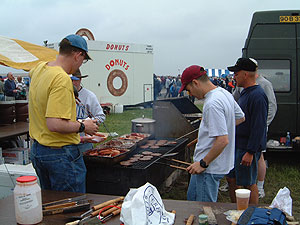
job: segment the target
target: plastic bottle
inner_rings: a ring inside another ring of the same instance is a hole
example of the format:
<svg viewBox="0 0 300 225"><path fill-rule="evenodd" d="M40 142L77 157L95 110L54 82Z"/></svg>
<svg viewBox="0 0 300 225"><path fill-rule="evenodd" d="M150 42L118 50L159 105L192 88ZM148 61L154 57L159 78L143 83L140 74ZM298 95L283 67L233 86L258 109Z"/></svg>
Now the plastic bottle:
<svg viewBox="0 0 300 225"><path fill-rule="evenodd" d="M290 132L287 132L286 139L286 146L290 146L291 145L291 141Z"/></svg>
<svg viewBox="0 0 300 225"><path fill-rule="evenodd" d="M16 185L14 189L14 198L15 210L16 220L18 224L36 224L42 221L43 218L42 209L41 190L37 182L37 177L33 176L21 176L16 179Z"/></svg>
<svg viewBox="0 0 300 225"><path fill-rule="evenodd" d="M199 217L199 225L208 225L208 216L205 214L200 214Z"/></svg>

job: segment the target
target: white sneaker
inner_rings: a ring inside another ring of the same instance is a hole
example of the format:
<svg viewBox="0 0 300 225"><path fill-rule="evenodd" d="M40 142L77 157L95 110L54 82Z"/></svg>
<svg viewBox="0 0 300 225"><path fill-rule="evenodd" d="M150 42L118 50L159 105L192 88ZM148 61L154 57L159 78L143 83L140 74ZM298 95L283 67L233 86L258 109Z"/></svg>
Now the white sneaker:
<svg viewBox="0 0 300 225"><path fill-rule="evenodd" d="M265 196L265 194L264 189L258 189L259 194L259 198L264 198Z"/></svg>
<svg viewBox="0 0 300 225"><path fill-rule="evenodd" d="M226 183L219 187L219 190L223 192L227 192L229 188L227 181Z"/></svg>

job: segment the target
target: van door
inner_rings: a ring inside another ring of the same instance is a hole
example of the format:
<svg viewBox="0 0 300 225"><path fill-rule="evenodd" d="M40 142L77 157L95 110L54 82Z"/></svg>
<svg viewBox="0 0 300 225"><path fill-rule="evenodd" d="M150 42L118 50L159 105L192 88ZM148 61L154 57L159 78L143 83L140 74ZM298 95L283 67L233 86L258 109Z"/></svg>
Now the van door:
<svg viewBox="0 0 300 225"><path fill-rule="evenodd" d="M297 64L295 74L296 72L297 84L298 89L297 102L298 107L297 116L297 131L295 135L297 135L297 137L300 133L300 99L300 24L296 24L297 36L297 40L296 38L297 44L296 42L297 47L296 52L297 56L296 60ZM293 139L293 136L292 137Z"/></svg>
<svg viewBox="0 0 300 225"><path fill-rule="evenodd" d="M247 57L252 57L258 61L259 70L258 73L262 75L272 83L275 92L277 103L277 113L269 128L268 134L269 138L277 138L281 136L285 136L287 131L291 131L291 134L295 134L299 132L298 126L299 122L299 98L297 69L299 65L297 51L296 24L271 24L257 23L249 32L245 47L243 50L243 55Z"/></svg>

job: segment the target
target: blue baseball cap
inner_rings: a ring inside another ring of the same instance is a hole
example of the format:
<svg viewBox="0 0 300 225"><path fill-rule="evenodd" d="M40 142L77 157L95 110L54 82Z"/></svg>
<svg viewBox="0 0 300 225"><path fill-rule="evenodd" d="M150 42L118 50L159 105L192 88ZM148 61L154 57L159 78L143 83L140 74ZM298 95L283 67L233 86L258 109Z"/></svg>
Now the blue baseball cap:
<svg viewBox="0 0 300 225"><path fill-rule="evenodd" d="M86 59L91 60L91 58L88 54L88 49L86 40L81 36L79 35L72 34L70 35L69 35L65 37L71 44L71 46L84 50L86 53Z"/></svg>
<svg viewBox="0 0 300 225"><path fill-rule="evenodd" d="M70 75L71 79L72 80L74 80L77 81L81 79L77 77L72 75L71 77Z"/></svg>

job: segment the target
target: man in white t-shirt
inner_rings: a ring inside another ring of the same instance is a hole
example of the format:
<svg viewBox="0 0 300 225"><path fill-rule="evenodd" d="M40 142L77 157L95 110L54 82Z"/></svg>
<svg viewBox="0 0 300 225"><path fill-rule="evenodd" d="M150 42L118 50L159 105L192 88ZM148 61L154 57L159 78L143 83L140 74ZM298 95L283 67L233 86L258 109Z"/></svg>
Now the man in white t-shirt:
<svg viewBox="0 0 300 225"><path fill-rule="evenodd" d="M198 141L196 145L194 156L194 163L186 169L191 175L187 196L187 200L210 202L216 202L218 193L219 182L234 166L235 126L245 121L244 114L229 92L222 88L215 86L209 79L204 68L196 65L185 68L181 78L182 86L180 91L187 90L193 96L199 99L204 99L203 115L198 134Z"/></svg>

